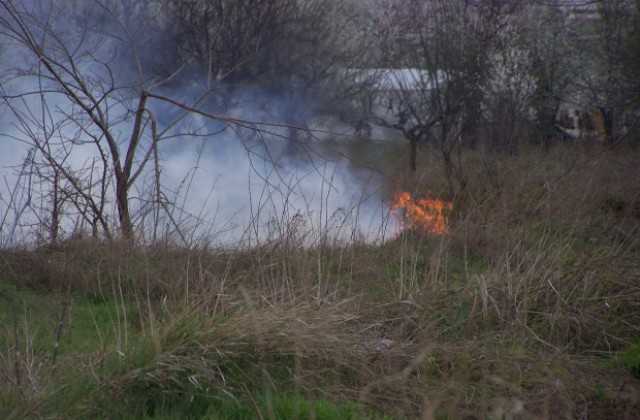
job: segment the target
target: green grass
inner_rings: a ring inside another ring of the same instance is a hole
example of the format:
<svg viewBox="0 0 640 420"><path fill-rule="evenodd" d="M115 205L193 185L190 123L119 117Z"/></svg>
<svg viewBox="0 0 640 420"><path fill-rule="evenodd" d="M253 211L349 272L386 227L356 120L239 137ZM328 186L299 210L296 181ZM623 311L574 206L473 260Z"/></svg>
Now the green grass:
<svg viewBox="0 0 640 420"><path fill-rule="evenodd" d="M257 418L278 419L308 419L312 418L329 420L336 419L352 419L385 418L378 416L374 417L367 415L363 409L352 403L338 404L321 399L313 399L303 396L281 393L274 395L269 393L257 394L252 402L239 402L233 398L225 395L206 395L195 393L190 393L182 397L177 396L169 401L149 401L143 409L135 409L129 414L130 418L176 419L214 419L249 420ZM118 417L118 413L114 413L114 417Z"/></svg>
<svg viewBox="0 0 640 420"><path fill-rule="evenodd" d="M216 328L224 330L224 321L211 323L191 311L167 321L159 322L154 330L142 332L138 329L128 331L128 344L124 347L117 324L123 322L124 312L117 302L93 302L89 299L73 298L56 293L35 293L31 291L15 290L8 293L19 311L20 323L30 328L18 327L18 337L31 337L30 341L17 343L24 349L19 357L21 365L52 362L59 323L54 316L61 313L62 302L71 299L60 340L57 373L52 373L53 366L42 367L38 373L47 377L41 392L25 395L6 391L0 394L0 407L13 407L2 415L8 417L62 415L75 418L205 418L250 419L258 417L280 419L384 418L382 415L367 414L366 410L354 402L330 400L297 388L294 375L295 355L274 350L256 353L252 343L230 343L232 350L213 346L208 340L215 339ZM10 331L3 331L0 347L7 361L12 358L11 350L17 345L10 340ZM0 321L4 327L12 325L13 312L8 305L3 305ZM192 364L194 352L203 360ZM124 305L131 316L137 311ZM21 382L29 380L25 371Z"/></svg>
<svg viewBox="0 0 640 420"><path fill-rule="evenodd" d="M619 355L613 359L613 363L611 363L611 366L620 367L624 368L626 370L637 379L640 379L640 337L635 342L626 349Z"/></svg>
<svg viewBox="0 0 640 420"><path fill-rule="evenodd" d="M18 330L18 336L26 338L31 351L53 355L57 340L59 343L57 349L58 355L63 357L78 353L90 353L99 351L117 340L124 340L128 334L133 334L138 316L138 308L134 302L123 303L112 300L96 303L89 297L69 295L57 293L45 293L19 289L8 290L6 287L3 293L4 301L0 308L0 323L2 330L0 337L0 349L16 344L10 340L15 336L14 325Z"/></svg>

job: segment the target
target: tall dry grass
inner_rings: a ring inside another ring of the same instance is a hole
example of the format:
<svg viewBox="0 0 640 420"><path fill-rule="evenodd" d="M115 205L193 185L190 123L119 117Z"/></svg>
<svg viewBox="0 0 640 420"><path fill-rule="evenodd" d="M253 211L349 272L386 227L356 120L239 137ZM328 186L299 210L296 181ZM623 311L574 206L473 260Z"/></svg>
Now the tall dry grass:
<svg viewBox="0 0 640 420"><path fill-rule="evenodd" d="M429 193L455 201L448 234L440 236L409 230L380 246L357 242L339 246L329 241L317 241L315 246L300 247L287 235L256 247L229 251L206 248L186 249L165 244L154 247L133 247L127 244L69 241L58 248L32 251L2 250L0 257L0 274L5 285L39 291L66 293L72 299L82 296L101 301L135 302L136 312L127 318L127 327L140 338L105 350L89 369L124 354L125 360L100 377L100 388L114 398L161 398L213 390L253 404L257 390L247 384L259 376L261 387L276 392L285 389L340 401L357 401L378 412L400 417L586 418L602 414L631 418L638 407L638 381L622 370L602 367L602 361L613 358L640 338L640 176L638 151L583 150L559 146L546 153L532 148L517 157L473 152L464 158L466 184L455 196L448 196L439 161L425 156L425 171L403 181L418 195ZM18 389L27 410L12 413L42 414L42 396L16 380L16 368L24 370L29 345L17 339L7 349L23 348L20 357L7 350L2 360L5 387ZM91 405L74 408L72 414L91 413Z"/></svg>

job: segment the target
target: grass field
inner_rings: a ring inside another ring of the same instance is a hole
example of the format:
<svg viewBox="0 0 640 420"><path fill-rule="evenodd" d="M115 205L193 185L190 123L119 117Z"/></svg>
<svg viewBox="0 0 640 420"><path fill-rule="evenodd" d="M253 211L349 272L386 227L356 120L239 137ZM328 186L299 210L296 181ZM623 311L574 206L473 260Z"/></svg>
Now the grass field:
<svg viewBox="0 0 640 420"><path fill-rule="evenodd" d="M424 149L418 175L394 173L395 185L420 196L433 195L453 201L448 232L442 236L409 229L384 244L318 242L318 246L300 247L288 236L251 249L218 250L203 246L188 249L165 244L149 247L71 239L54 248L0 250L0 419L33 418L414 419L484 419L639 418L640 406L640 151L557 146L546 153L533 148L516 157L476 152L463 158L464 178L454 196L448 190L440 162Z"/></svg>

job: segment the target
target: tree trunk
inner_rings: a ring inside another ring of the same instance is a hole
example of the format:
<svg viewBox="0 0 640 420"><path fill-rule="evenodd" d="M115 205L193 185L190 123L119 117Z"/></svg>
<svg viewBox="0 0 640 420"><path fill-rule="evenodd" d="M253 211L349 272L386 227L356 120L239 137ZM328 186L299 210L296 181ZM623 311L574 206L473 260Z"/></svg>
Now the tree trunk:
<svg viewBox="0 0 640 420"><path fill-rule="evenodd" d="M409 138L410 145L409 156L409 162L410 170L414 173L416 172L417 166L416 161L417 163L417 151L418 139L416 135L410 135Z"/></svg>
<svg viewBox="0 0 640 420"><path fill-rule="evenodd" d="M116 180L117 188L117 195L116 199L121 233L124 239L128 241L133 240L133 226L130 215L128 203L128 189L125 180Z"/></svg>
<svg viewBox="0 0 640 420"><path fill-rule="evenodd" d="M58 170L54 168L52 207L51 216L50 241L50 245L53 247L57 246L58 241L60 220L61 207L59 186L60 182L60 174Z"/></svg>

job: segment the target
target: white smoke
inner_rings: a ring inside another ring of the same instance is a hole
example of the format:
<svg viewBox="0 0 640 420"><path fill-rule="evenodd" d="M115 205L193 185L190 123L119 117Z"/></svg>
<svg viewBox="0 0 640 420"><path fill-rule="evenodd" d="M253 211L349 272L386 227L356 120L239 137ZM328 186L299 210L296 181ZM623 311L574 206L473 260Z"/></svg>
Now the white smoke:
<svg viewBox="0 0 640 420"><path fill-rule="evenodd" d="M283 236L290 237L309 245L326 236L344 243L355 239L373 242L385 239L388 209L381 197L380 188L384 181L381 175L361 169L356 173L341 153L326 146L324 142L331 139L331 127L323 127L322 136L286 125L285 113L297 108L312 109L312 104L292 102L292 98L265 93L257 87L226 89L218 87L222 95L196 105L207 112L248 122L234 125L193 113L171 125L184 110L157 99L149 99L149 108L154 114L160 130L169 129L159 145L162 199L170 213L158 212L154 181L155 169L151 161L132 187L130 205L138 235L148 240L159 233L172 239L192 242L203 238L219 246L254 245ZM2 96L7 100L0 107L0 167L2 178L0 192L0 246L42 240L46 233L42 227L51 206L46 161L33 142L45 142L69 173L76 173L84 184L99 180L104 169L96 143L101 133L68 98L56 92L58 82L25 75L42 65L37 58L18 43L4 40L0 67ZM76 49L76 63L93 88L104 93L113 84L116 88L102 105L109 113L111 131L118 140L124 156L131 130L136 99L135 70L115 38L102 39L99 32L84 34L86 45ZM194 71L188 85L165 87L159 92L180 102L194 104L202 84ZM80 211L69 203L74 197L68 197L61 221L63 237L88 229L81 221ZM105 212L114 228L117 224L113 182L107 188L107 205ZM73 42L74 27L57 21L55 28L64 28L63 42ZM136 154L136 160L142 160L149 147L143 145ZM39 171L40 175L31 185L26 179Z"/></svg>

